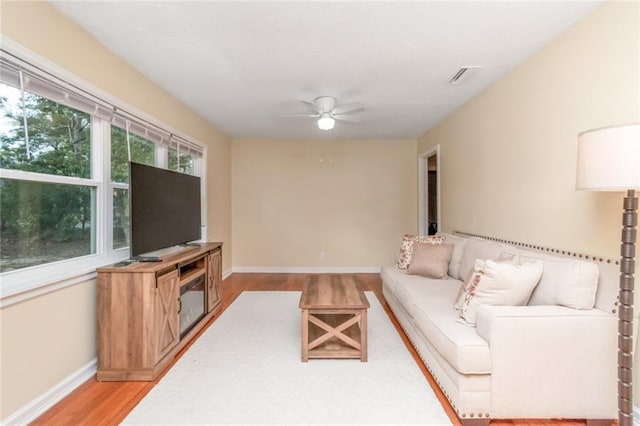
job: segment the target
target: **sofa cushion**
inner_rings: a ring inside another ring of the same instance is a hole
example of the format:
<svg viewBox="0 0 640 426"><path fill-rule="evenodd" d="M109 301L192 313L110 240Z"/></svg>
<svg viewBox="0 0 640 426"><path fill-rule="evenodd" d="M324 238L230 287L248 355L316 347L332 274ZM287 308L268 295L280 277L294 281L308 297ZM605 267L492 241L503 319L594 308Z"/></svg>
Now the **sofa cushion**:
<svg viewBox="0 0 640 426"><path fill-rule="evenodd" d="M380 274L383 282L395 296L406 311L411 315L415 300L425 298L436 298L440 300L446 300L451 297L452 292L460 286L460 281L449 278L441 280L427 278L422 276L413 275L409 275L404 271L392 266L382 266Z"/></svg>
<svg viewBox="0 0 640 426"><path fill-rule="evenodd" d="M577 309L592 309L594 306L598 281L598 266L594 263L570 259L564 260L560 259L556 260L542 259L544 266L544 272L540 284L540 288L535 291L529 304L536 305L556 304ZM527 257L521 256L524 261Z"/></svg>
<svg viewBox="0 0 640 426"><path fill-rule="evenodd" d="M617 310L617 300L619 289L620 267L613 261L598 262L598 283L594 307L609 312L615 313Z"/></svg>
<svg viewBox="0 0 640 426"><path fill-rule="evenodd" d="M407 274L416 275L421 275L426 277L440 279L447 276L449 262L454 246L451 244L427 244L416 241L413 244L413 250L412 259L407 269Z"/></svg>
<svg viewBox="0 0 640 426"><path fill-rule="evenodd" d="M413 245L414 241L416 241L428 244L441 244L445 237L432 235L433 236L418 236L409 234L405 234L402 241L400 250L397 262L396 267L400 269L406 269L411 261L413 250Z"/></svg>
<svg viewBox="0 0 640 426"><path fill-rule="evenodd" d="M533 290L538 283L543 273L543 266L541 260L533 260L520 264L509 262L498 262L490 260L485 261L478 259L475 264L473 273L470 277L465 290L465 297L461 308L460 319L470 325L475 325L477 310L480 305L525 305L529 299Z"/></svg>
<svg viewBox="0 0 640 426"><path fill-rule="evenodd" d="M443 244L453 244L454 246L450 261L449 260L448 275L454 278L459 278L460 265L463 257L464 249L469 238L464 238L456 236L451 234L443 233L437 233L445 237Z"/></svg>
<svg viewBox="0 0 640 426"><path fill-rule="evenodd" d="M494 242L473 237L474 238L469 238L465 246L457 278L461 280L465 280L473 268L476 259L489 260L497 260L505 250L500 244Z"/></svg>
<svg viewBox="0 0 640 426"><path fill-rule="evenodd" d="M402 272L394 266L382 266L380 270L380 275L383 282L391 290L394 294L397 286L398 274Z"/></svg>
<svg viewBox="0 0 640 426"><path fill-rule="evenodd" d="M549 254L519 249L508 250L517 255L519 263L535 260L542 261L544 270L541 280L531 296L528 305L560 305L578 309L592 309L595 303L598 286L599 270L598 265L593 262L581 260Z"/></svg>
<svg viewBox="0 0 640 426"><path fill-rule="evenodd" d="M416 276L408 275L405 270L398 269L397 267L391 266L383 266L381 269L381 278L387 285L392 292L396 294L399 283L406 283L413 284L417 286L424 286L430 279L420 276Z"/></svg>
<svg viewBox="0 0 640 426"><path fill-rule="evenodd" d="M462 374L490 374L492 369L490 349L487 342L477 334L475 329L457 322L459 313L452 308L454 292L445 304L441 299L426 298L416 301L413 312L415 326L438 352L455 370Z"/></svg>
<svg viewBox="0 0 640 426"><path fill-rule="evenodd" d="M449 277L442 279L435 279L404 274L404 278L398 281L394 292L395 296L412 317L415 303L423 299L427 299L436 300L440 303L448 303L450 307L452 301L455 296L460 284L460 282Z"/></svg>

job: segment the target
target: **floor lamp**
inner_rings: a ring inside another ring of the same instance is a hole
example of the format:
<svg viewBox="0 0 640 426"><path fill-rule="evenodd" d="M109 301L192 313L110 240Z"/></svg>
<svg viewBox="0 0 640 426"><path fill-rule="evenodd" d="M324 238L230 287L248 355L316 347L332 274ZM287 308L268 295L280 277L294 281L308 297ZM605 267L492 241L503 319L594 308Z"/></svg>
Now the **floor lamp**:
<svg viewBox="0 0 640 426"><path fill-rule="evenodd" d="M624 199L622 222L620 275L618 317L619 324L618 347L618 412L620 426L633 425L632 359L633 347L633 304L636 232L638 199L634 190L640 187L640 124L628 125L602 128L583 132L578 137L577 170L576 189L603 191L627 191L627 195Z"/></svg>

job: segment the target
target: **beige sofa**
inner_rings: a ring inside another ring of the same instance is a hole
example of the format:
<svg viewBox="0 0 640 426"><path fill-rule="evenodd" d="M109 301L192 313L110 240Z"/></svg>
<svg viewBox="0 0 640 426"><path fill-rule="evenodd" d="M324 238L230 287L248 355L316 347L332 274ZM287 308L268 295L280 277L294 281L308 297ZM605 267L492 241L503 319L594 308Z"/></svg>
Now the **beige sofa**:
<svg viewBox="0 0 640 426"><path fill-rule="evenodd" d="M616 304L618 284L617 266L612 262L593 262L544 251L532 250L474 237L469 238L445 234L444 244L453 244L454 248L448 266L448 276L443 279L433 279L417 275L410 275L394 266L381 268L384 295L388 304L431 373L463 423L484 423L493 418L526 418L617 419L617 323ZM506 255L526 256L542 261L544 267L542 276L526 306L479 306L477 313L477 325L473 327L459 321L460 312L453 307L464 277L471 272L475 259L497 259ZM559 305L559 301L565 303L567 293L576 300L580 309ZM587 278L595 269L597 285L590 286Z"/></svg>

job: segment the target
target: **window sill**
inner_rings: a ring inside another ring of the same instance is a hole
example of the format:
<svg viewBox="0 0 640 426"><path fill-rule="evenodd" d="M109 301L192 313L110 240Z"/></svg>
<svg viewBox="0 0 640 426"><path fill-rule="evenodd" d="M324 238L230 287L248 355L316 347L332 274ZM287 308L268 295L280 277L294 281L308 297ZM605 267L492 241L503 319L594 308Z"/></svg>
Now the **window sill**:
<svg viewBox="0 0 640 426"><path fill-rule="evenodd" d="M100 266L107 265L126 258L128 254L128 248L120 253L116 252L110 257L93 255L61 262L44 266L30 268L23 270L12 271L4 274L0 277L0 309L68 287L83 283L96 278L95 269Z"/></svg>

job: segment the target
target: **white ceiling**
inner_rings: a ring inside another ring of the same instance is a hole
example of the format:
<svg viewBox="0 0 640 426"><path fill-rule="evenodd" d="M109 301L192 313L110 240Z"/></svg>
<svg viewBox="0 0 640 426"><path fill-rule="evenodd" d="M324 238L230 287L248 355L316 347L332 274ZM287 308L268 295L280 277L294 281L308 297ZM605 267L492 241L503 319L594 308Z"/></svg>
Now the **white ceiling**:
<svg viewBox="0 0 640 426"><path fill-rule="evenodd" d="M584 1L360 2L308 2L118 1L55 1L54 5L96 37L101 43L233 138L417 138L515 66L595 9L601 2ZM298 114L310 112L299 100L311 101L318 96L335 96L339 103L363 102L366 109L353 115L363 122L359 124L339 122L332 131L319 131L313 119L281 118L285 114ZM482 69L460 86L446 85L460 66L483 65Z"/></svg>

